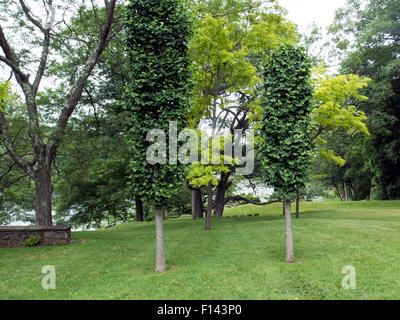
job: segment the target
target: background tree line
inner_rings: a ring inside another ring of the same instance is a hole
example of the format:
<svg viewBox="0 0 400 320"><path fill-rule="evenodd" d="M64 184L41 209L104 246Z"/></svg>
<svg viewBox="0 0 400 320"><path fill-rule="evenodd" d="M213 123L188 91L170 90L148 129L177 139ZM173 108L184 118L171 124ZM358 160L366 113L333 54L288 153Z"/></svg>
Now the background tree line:
<svg viewBox="0 0 400 320"><path fill-rule="evenodd" d="M127 119L122 102L130 71L123 15L127 2L105 1L103 6L90 1L72 3L70 7L47 1L62 12L69 12L49 30L44 29L24 1L1 2L3 17L13 18L14 25L2 26L0 61L4 71L3 81L7 79L6 71L12 70L14 79L22 89L22 94L17 95L15 86L2 97L0 162L0 222L7 223L12 219L22 219L27 211L41 212L48 224L54 206L56 222L99 226L102 221L120 221L152 219L153 205L139 195L137 182L131 183L131 137L126 134ZM335 52L341 53L340 75L330 75L315 58L312 78L314 131L312 137L316 145L313 164L309 172L310 182L298 192L302 198L313 188L321 186L315 193L323 195L332 191L342 200L395 199L400 197L399 150L399 116L399 1L362 1L350 0L345 8L338 11L330 31L336 42ZM300 43L307 46L310 39L302 36L275 3L250 0L204 1L189 2L193 31L189 46L193 87L186 122L188 127L199 129L209 128L213 134L232 134L235 129L259 131L262 117L261 99L264 59L280 46ZM239 178L253 182L263 178L261 159L256 157L255 171L251 176L236 177L232 174L236 164L217 168L187 168L186 174L166 205L166 212L173 216L190 213L196 218L203 216L208 208L216 216L222 216L225 205L245 203L265 204L252 196L235 194L235 180ZM29 37L31 48L20 48L10 41L9 33L21 24ZM57 85L40 87L41 77L52 80ZM274 195L266 202L282 200L279 195ZM39 48L41 53L35 57L33 47Z"/></svg>

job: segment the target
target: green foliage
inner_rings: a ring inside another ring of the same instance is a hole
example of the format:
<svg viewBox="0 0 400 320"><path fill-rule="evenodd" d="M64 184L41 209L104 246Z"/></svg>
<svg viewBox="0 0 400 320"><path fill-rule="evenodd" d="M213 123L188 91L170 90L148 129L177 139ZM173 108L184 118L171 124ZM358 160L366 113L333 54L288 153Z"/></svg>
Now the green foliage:
<svg viewBox="0 0 400 320"><path fill-rule="evenodd" d="M57 156L57 168L55 183L55 207L57 213L55 217L58 222L64 221L75 226L82 226L82 225L99 227L103 220L114 221L127 221L132 218L132 210L133 203L128 186L128 173L129 159L128 146L119 132L119 121L110 115L108 119L111 123L107 123L103 118L99 118L102 126L98 129L96 120L92 117L88 116L80 120L73 120L70 126Z"/></svg>
<svg viewBox="0 0 400 320"><path fill-rule="evenodd" d="M124 105L126 117L126 128L130 136L130 145L132 149L131 170L131 185L133 193L145 200L151 201L156 206L164 206L168 200L181 184L185 168L180 165L169 164L163 165L150 165L146 159L146 152L151 143L145 140L147 133L152 129L160 129L168 134L169 121L176 121L178 133L186 127L186 115L190 108L189 99L191 89L189 68L190 62L188 55L188 40L192 31L190 18L185 1L175 0L131 0L127 8L126 29L127 34L126 38L130 68L129 79L126 88L126 101Z"/></svg>
<svg viewBox="0 0 400 320"><path fill-rule="evenodd" d="M205 161L199 161L191 165L187 178L188 182L192 187L197 188L208 186L210 182L214 186L218 186L218 181L217 176L222 173L229 173L232 167L238 163L238 160L224 154L224 147L226 141L232 140L232 136L228 134L229 135L211 137L208 139L208 143L206 147L202 146L200 142L198 150L200 159L208 159L208 163L202 163ZM207 135L207 133L199 131L198 141L201 142L200 134Z"/></svg>
<svg viewBox="0 0 400 320"><path fill-rule="evenodd" d="M35 198L34 183L21 168L17 166L12 158L7 152L6 146L2 143L2 137L0 131L0 225L16 221L26 221L30 222L33 217L28 212L34 209ZM14 144L14 146L18 154L28 161L33 161L32 147L25 137L28 135L28 120L25 114L25 106L12 91L8 91L8 97L4 100L3 107L6 114L8 123L8 132Z"/></svg>
<svg viewBox="0 0 400 320"><path fill-rule="evenodd" d="M25 244L29 247L32 247L37 246L40 242L42 240L40 235L32 235L26 240Z"/></svg>
<svg viewBox="0 0 400 320"><path fill-rule="evenodd" d="M374 80L364 91L370 99L360 105L368 118L367 125L371 136L365 139L363 146L363 152L367 156L364 162L369 168L367 175L372 176L372 189L373 197L380 199L395 199L400 197L400 114L399 110L400 100L399 60L400 50L400 22L398 15L400 4L400 0L367 0L364 4L358 0L349 0L346 6L337 12L335 21L330 29L335 37L338 51L346 52L341 69L341 73L354 73Z"/></svg>
<svg viewBox="0 0 400 320"><path fill-rule="evenodd" d="M303 49L290 46L283 46L272 53L265 61L264 81L261 104L263 111L261 126L261 141L259 147L259 155L263 165L265 181L270 183L286 200L294 197L296 186L302 187L306 180L306 172L312 160L311 153L313 148L312 135L313 128L310 114L313 109L312 98L312 88L310 84L310 62Z"/></svg>
<svg viewBox="0 0 400 320"><path fill-rule="evenodd" d="M3 110L5 103L4 99L5 100L8 98L9 94L10 86L9 82L1 82L0 80L0 112L3 112Z"/></svg>
<svg viewBox="0 0 400 320"><path fill-rule="evenodd" d="M262 2L257 0L236 0L224 1L215 0L211 1L197 1L196 11L199 17L190 47L190 53L193 58L194 82L194 88L192 98L192 110L188 116L193 126L197 126L202 117L212 120L214 128L217 124L216 105L221 110L226 110L235 106L247 113L251 123L260 117L260 101L256 90L261 81L259 74L262 58L279 45L284 44L294 44L297 40L295 25L285 19L282 15L282 11L271 1Z"/></svg>

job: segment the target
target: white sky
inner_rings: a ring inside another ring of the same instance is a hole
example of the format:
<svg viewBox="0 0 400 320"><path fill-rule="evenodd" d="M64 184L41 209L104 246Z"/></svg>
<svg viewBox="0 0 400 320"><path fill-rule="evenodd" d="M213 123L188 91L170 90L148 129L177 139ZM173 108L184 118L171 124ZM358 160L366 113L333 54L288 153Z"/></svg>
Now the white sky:
<svg viewBox="0 0 400 320"><path fill-rule="evenodd" d="M311 25L314 21L318 26L321 26L324 34L327 27L333 22L335 11L346 3L346 0L278 0L278 3L283 7L289 11L287 18L299 26L299 31L302 33L307 31L307 27Z"/></svg>

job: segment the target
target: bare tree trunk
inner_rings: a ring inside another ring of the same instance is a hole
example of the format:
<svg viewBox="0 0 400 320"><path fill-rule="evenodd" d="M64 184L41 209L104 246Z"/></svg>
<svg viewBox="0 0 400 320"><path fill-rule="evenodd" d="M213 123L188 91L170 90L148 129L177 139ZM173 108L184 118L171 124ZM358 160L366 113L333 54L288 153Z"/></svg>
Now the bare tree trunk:
<svg viewBox="0 0 400 320"><path fill-rule="evenodd" d="M347 186L346 182L343 181L342 183L344 194L344 198L347 203L348 201L348 197Z"/></svg>
<svg viewBox="0 0 400 320"><path fill-rule="evenodd" d="M216 189L215 207L215 211L214 215L217 217L222 217L223 215L225 204L225 195L228 188L230 187L231 183L229 183L229 181L230 173L221 173L221 177L218 185Z"/></svg>
<svg viewBox="0 0 400 320"><path fill-rule="evenodd" d="M285 213L286 231L286 235L285 239L286 243L286 262L291 263L295 262L294 261L294 254L293 239L292 228L291 207L291 201L289 200L284 200Z"/></svg>
<svg viewBox="0 0 400 320"><path fill-rule="evenodd" d="M205 228L206 230L210 230L211 229L212 215L213 197L213 193L212 186L211 182L209 182L208 189L208 194L207 207L207 211Z"/></svg>
<svg viewBox="0 0 400 320"><path fill-rule="evenodd" d="M299 208L300 196L300 192L298 187L296 187L296 219L300 218L299 217Z"/></svg>
<svg viewBox="0 0 400 320"><path fill-rule="evenodd" d="M156 220L156 272L165 272L166 270L165 254L164 243L164 226L163 222L164 218L164 208L156 208L155 216Z"/></svg>
<svg viewBox="0 0 400 320"><path fill-rule="evenodd" d="M197 219L196 204L196 194L194 189L191 189L191 200L192 204L191 202L192 208L192 220L196 220Z"/></svg>
<svg viewBox="0 0 400 320"><path fill-rule="evenodd" d="M354 180L353 180L349 186L350 186L351 195L352 201L356 201L357 200L356 197L356 184Z"/></svg>
<svg viewBox="0 0 400 320"><path fill-rule="evenodd" d="M43 165L45 164L39 164L39 166L35 173L35 177L34 179L35 183L36 195L35 199L36 201L36 225L41 226L53 226L52 215L52 200L53 186L51 180L51 164Z"/></svg>
<svg viewBox="0 0 400 320"><path fill-rule="evenodd" d="M195 220L198 218L203 218L203 214L204 208L203 210L202 196L201 189L192 189L192 219Z"/></svg>
<svg viewBox="0 0 400 320"><path fill-rule="evenodd" d="M341 201L343 201L343 198L339 191L339 189L337 185L335 185L335 187L337 194Z"/></svg>
<svg viewBox="0 0 400 320"><path fill-rule="evenodd" d="M136 206L136 221L139 222L143 222L144 220L143 203L141 199L142 198L137 197L135 198Z"/></svg>
<svg viewBox="0 0 400 320"><path fill-rule="evenodd" d="M283 210L282 209L283 212L283 216L285 216L285 204L283 201L283 206L282 204Z"/></svg>
<svg viewBox="0 0 400 320"><path fill-rule="evenodd" d="M202 193L201 189L197 189L195 190L196 198L196 206L198 217L199 218L203 218L204 207L203 206Z"/></svg>

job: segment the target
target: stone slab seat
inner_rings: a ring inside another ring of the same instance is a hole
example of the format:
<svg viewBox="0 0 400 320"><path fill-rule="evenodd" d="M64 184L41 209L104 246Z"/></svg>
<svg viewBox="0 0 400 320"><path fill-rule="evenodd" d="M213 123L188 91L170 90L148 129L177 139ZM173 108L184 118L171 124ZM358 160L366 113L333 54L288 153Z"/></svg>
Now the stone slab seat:
<svg viewBox="0 0 400 320"><path fill-rule="evenodd" d="M27 241L30 236L35 236L39 235L41 239L39 246L59 245L63 245L71 243L71 226L0 226L0 247L6 248L17 247L24 247L23 243Z"/></svg>

